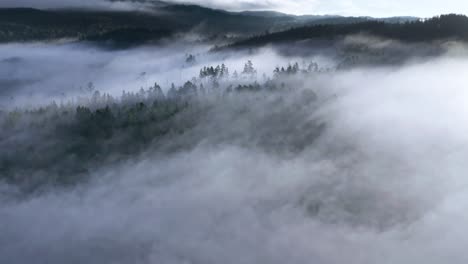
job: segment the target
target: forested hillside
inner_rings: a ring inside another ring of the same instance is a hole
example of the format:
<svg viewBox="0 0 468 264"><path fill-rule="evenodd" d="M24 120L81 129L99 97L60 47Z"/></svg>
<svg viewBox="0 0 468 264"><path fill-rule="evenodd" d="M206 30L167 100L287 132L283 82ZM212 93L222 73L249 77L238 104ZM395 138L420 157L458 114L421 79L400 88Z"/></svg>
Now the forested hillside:
<svg viewBox="0 0 468 264"><path fill-rule="evenodd" d="M429 42L439 40L448 40L446 39L468 41L468 16L451 14L449 15L443 15L425 20L412 21L403 23L388 23L381 21L369 21L346 24L328 24L300 27L285 31L274 33L261 35L229 45L228 48L236 48L260 46L270 44L287 43L297 41L313 39L326 39L335 40L353 34L363 34L408 42Z"/></svg>
<svg viewBox="0 0 468 264"><path fill-rule="evenodd" d="M0 153L0 180L18 186L27 193L39 191L52 185L69 186L85 182L93 169L136 157L147 151L168 155L181 151L188 151L203 142L211 144L241 143L245 132L236 123L249 130L249 142L254 142L261 150L293 154L299 153L311 144L324 127L323 123L313 120L300 124L307 132L292 133L277 123L287 119L293 123L306 118L307 112L313 108L317 97L311 89L303 89L298 83L299 79L312 77L330 71L320 68L315 61L301 68L298 63L275 69L274 78L265 80L261 83L257 82L257 71L249 60L241 72L231 74L225 65L203 67L197 77L179 87L166 87L164 92L158 84L138 92L124 92L118 97L96 91L89 85L88 93L72 101L50 104L37 108L0 111L0 123L1 131L0 148L12 150ZM219 112L227 115L220 120ZM288 104L294 104L299 108L291 108ZM262 112L267 109L271 109L270 113Z"/></svg>
<svg viewBox="0 0 468 264"><path fill-rule="evenodd" d="M295 16L279 13L273 14L266 12L230 12L193 5L161 4L150 9L129 11L76 9L41 10L29 8L0 8L0 43L11 42L46 41L61 39L71 39L79 41L90 41L98 43L112 42L122 46L137 45L153 42L179 34L192 33L200 34L200 39L226 39L230 42L232 37L248 37L266 32L274 32L304 25L319 24L334 24L353 23L371 20L373 19L368 17L310 16ZM382 20L391 23L398 23L416 18L391 18Z"/></svg>

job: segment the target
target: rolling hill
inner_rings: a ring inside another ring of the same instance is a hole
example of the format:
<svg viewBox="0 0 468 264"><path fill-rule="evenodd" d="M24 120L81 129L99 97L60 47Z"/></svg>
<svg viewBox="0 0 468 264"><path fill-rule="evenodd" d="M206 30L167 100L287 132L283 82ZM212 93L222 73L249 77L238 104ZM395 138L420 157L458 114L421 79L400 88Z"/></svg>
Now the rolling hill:
<svg viewBox="0 0 468 264"><path fill-rule="evenodd" d="M293 28L321 24L343 24L367 21L372 18L362 17L316 16L296 16L275 12L266 11L244 12L231 12L203 7L198 5L168 4L160 1L152 2L151 8L125 11L118 10L64 9L42 10L27 8L6 8L0 9L0 43L14 42L47 41L59 39L70 39L79 41L110 42L122 45L129 45L142 44L189 32L211 39L215 36L226 36L244 38L268 32L278 32ZM416 18L390 18L389 22L398 22L415 19Z"/></svg>

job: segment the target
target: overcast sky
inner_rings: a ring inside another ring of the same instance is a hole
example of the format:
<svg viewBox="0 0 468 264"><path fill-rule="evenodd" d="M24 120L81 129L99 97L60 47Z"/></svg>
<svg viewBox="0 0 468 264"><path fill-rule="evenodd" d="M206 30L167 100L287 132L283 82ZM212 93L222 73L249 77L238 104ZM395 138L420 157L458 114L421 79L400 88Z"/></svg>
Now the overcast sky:
<svg viewBox="0 0 468 264"><path fill-rule="evenodd" d="M468 13L468 0L447 0L443 1L437 0L191 0L167 0L173 2L190 2L211 7L220 8L234 11L249 10L272 10L294 14L328 14L378 16L380 17L385 16L408 15L425 17L447 13ZM24 6L40 8L57 7L77 7L126 8L127 5L120 3L103 3L107 0L0 0L0 7L13 7Z"/></svg>

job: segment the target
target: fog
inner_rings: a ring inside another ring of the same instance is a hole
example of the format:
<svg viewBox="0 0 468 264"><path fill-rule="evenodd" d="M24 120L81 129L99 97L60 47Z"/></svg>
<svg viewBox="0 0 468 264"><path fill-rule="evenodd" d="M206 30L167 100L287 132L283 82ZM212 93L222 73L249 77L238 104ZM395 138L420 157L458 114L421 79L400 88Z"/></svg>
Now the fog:
<svg viewBox="0 0 468 264"><path fill-rule="evenodd" d="M143 86L151 85L161 73L165 75L160 82L167 82L174 79L180 80L191 69L183 69L186 54L175 48L157 48L137 49L130 51L108 51L85 45L51 44L0 45L1 62L3 66L1 72L1 80L7 84L1 91L5 96L13 97L13 102L2 100L2 104L14 104L16 100L20 104L31 102L36 103L48 103L51 98L58 99L66 99L82 94L90 81L97 89L106 92L115 92L120 94L124 90L136 90ZM197 52L197 48L187 48L186 51Z"/></svg>
<svg viewBox="0 0 468 264"><path fill-rule="evenodd" d="M328 71L309 77L291 77L295 90L285 93L239 93L228 97L200 99L175 119L173 125L187 124L188 130L154 141L138 154L111 163L93 164L86 181L66 188L51 186L32 194L23 194L19 187L6 181L0 185L0 262L5 263L291 263L443 263L466 263L468 204L467 200L468 108L467 74L468 58L461 56L458 49L439 57L413 59L398 65L358 66L338 71ZM179 85L199 74L200 67L225 63L231 71L241 71L246 60L252 60L258 72L259 82L263 73L271 77L274 68L298 61L315 61L325 68L337 66L336 57L285 57L269 47L252 53L207 53L208 46L182 46L178 48L146 47L123 51L105 51L87 46L39 44L1 45L1 79L26 81L0 90L3 105L36 106L64 95L68 99L81 94L80 87L92 81L98 90L119 95L123 90L134 91L158 82L166 92L173 81ZM5 136L0 142L2 156L10 155L8 147L17 144L56 151L55 138L44 137L24 126L20 133ZM53 171L45 168L29 176L52 175ZM196 54L197 62L186 64L186 54ZM312 90L317 99L306 98ZM55 130L52 119L49 129Z"/></svg>
<svg viewBox="0 0 468 264"><path fill-rule="evenodd" d="M147 88L157 82L165 89L169 89L172 83L179 85L199 75L200 68L204 66L214 66L224 63L229 66L232 73L242 71L246 60L252 60L260 77L264 74L271 76L275 66L286 66L290 62L296 61L300 62L315 60L326 66L335 64L331 59L323 56L311 55L304 57L295 56L284 58L272 49L266 48L254 53L248 52L209 53L211 46L182 41L175 44L143 47L126 50L106 50L94 46L82 44L12 44L0 45L0 82L3 86L0 90L0 105L4 107L44 104L52 100L61 101L67 101L83 94L90 81L98 91L119 95L124 91L137 91L142 87ZM189 55L195 55L195 62L185 62Z"/></svg>

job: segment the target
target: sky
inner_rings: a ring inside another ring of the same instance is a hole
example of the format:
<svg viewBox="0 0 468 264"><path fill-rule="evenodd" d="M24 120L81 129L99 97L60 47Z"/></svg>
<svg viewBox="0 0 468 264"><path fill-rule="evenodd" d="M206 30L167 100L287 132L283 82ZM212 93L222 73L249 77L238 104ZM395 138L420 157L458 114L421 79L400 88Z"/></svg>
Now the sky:
<svg viewBox="0 0 468 264"><path fill-rule="evenodd" d="M373 16L377 17L400 16L411 16L428 17L441 14L452 13L457 13L468 14L468 1L464 0L446 0L444 1L436 0L335 0L166 0L169 2L189 2L205 6L233 11L254 10L272 10L286 13L299 15L308 14L330 14L360 16ZM76 7L123 8L128 8L128 4L120 2L110 4L105 0L0 0L0 7L30 7L43 8Z"/></svg>

